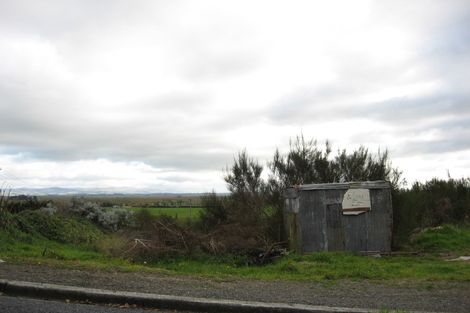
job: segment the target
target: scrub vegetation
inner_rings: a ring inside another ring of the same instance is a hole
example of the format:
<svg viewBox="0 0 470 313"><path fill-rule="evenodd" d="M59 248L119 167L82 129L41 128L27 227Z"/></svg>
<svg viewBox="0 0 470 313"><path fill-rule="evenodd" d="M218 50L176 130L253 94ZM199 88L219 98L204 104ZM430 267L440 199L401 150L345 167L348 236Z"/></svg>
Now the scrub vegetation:
<svg viewBox="0 0 470 313"><path fill-rule="evenodd" d="M392 167L386 151L371 154L364 146L352 152L340 150L334 156L328 143L321 149L315 141L300 136L291 142L290 149L285 155L277 151L269 164L270 174L267 179L262 179L263 167L243 150L234 159L233 165L225 170L224 177L230 192L227 196L209 193L196 200L193 195L183 198L143 201L141 196L134 203L130 198L114 197L109 201L103 198L67 198L51 199L31 197L9 197L5 191L0 193L0 259L17 262L38 262L61 266L80 266L104 269L137 270L220 277L327 281L344 279L361 280L470 281L470 267L467 261L455 260L459 256L470 254L470 181L466 179L431 180L405 189L400 170ZM369 256L345 252L326 252L298 255L288 251L283 229L282 210L282 191L289 186L307 183L319 183L358 180L387 180L391 182L394 211L394 254Z"/></svg>

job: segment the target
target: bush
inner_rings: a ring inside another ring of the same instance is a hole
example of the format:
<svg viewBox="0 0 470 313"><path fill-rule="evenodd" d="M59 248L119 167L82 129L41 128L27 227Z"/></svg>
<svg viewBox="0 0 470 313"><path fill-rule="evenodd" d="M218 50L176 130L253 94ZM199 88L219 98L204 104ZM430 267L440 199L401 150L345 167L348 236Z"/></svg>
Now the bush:
<svg viewBox="0 0 470 313"><path fill-rule="evenodd" d="M117 207L107 208L102 207L96 203L92 202L83 202L74 198L72 201L72 206L70 210L71 213L87 219L104 228L109 230L116 231L127 226L131 226L134 221L133 216L133 212L124 208Z"/></svg>
<svg viewBox="0 0 470 313"><path fill-rule="evenodd" d="M2 210L0 207L0 229L8 231L14 230L15 224L12 214L5 210Z"/></svg>
<svg viewBox="0 0 470 313"><path fill-rule="evenodd" d="M156 219L156 217L152 215L150 211L146 208L144 208L134 213L134 224L135 228L142 230L148 230L152 229L153 226Z"/></svg>
<svg viewBox="0 0 470 313"><path fill-rule="evenodd" d="M203 209L200 214L199 224L203 231L207 232L212 229L214 229L219 225L226 223L227 219L227 210L224 204L224 199L216 194L214 190L210 193L206 194L201 197L201 205Z"/></svg>
<svg viewBox="0 0 470 313"><path fill-rule="evenodd" d="M416 183L409 189L394 190L392 195L394 212L394 246L400 246L407 242L410 234L418 229L433 227L448 223L455 224L466 223L470 222L470 179L461 179L457 180L450 178L448 180L434 179L424 183Z"/></svg>
<svg viewBox="0 0 470 313"><path fill-rule="evenodd" d="M36 196L19 195L17 196L10 196L7 203L6 203L5 207L9 212L14 213L18 213L27 210L37 210L48 205L48 201L39 201Z"/></svg>
<svg viewBox="0 0 470 313"><path fill-rule="evenodd" d="M101 231L93 225L85 220L73 218L67 218L54 214L53 215L39 211L23 211L13 216L13 220L18 230L33 235L39 235L50 240L52 240L63 243L84 244L90 244L95 243L98 238L102 235Z"/></svg>

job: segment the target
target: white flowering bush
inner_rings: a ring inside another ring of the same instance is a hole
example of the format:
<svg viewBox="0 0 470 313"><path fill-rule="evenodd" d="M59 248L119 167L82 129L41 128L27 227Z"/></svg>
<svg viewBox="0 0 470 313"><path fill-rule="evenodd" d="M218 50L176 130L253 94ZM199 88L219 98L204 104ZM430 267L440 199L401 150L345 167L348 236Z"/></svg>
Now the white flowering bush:
<svg viewBox="0 0 470 313"><path fill-rule="evenodd" d="M50 215L56 214L58 212L58 208L55 206L50 202L48 202L46 206L40 208L39 210Z"/></svg>
<svg viewBox="0 0 470 313"><path fill-rule="evenodd" d="M124 227L130 226L134 223L133 212L121 207L104 208L96 203L92 202L83 202L74 200L71 209L72 213L78 215L87 219L95 223L104 228L114 231L116 231Z"/></svg>

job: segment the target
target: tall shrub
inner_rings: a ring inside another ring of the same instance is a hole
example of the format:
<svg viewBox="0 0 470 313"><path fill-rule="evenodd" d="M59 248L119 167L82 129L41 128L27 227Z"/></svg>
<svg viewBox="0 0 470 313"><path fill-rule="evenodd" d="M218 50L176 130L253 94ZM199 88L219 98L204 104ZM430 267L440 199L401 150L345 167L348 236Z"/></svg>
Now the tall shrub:
<svg viewBox="0 0 470 313"><path fill-rule="evenodd" d="M211 192L201 196L201 205L203 209L200 214L200 224L202 229L206 232L218 226L227 222L227 210L222 197L217 195L214 190Z"/></svg>

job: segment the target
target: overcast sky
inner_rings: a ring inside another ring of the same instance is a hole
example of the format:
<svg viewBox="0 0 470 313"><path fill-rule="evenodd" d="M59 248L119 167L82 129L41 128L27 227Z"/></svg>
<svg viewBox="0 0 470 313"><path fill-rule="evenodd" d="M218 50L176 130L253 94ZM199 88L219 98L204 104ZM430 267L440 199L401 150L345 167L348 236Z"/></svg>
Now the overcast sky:
<svg viewBox="0 0 470 313"><path fill-rule="evenodd" d="M331 141L334 149L353 149L362 144L372 150L389 148L394 166L400 167L409 182L447 176L447 170L455 178L470 176L470 1L464 1L203 1L95 1L0 0L0 169L0 181L14 187L79 187L126 191L187 192L225 191L222 168L232 163L233 155L244 148L262 163L270 160L276 147L286 152L290 138L303 132L305 137Z"/></svg>

